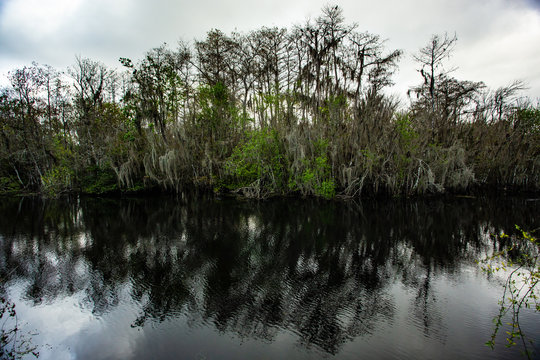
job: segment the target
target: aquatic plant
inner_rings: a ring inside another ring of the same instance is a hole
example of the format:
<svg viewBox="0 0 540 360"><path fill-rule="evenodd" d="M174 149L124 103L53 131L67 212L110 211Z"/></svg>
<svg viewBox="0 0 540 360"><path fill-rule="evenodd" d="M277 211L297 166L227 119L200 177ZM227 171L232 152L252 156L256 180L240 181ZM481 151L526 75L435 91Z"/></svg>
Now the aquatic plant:
<svg viewBox="0 0 540 360"><path fill-rule="evenodd" d="M505 233L493 236L507 243L501 250L481 261L483 271L489 274L510 271L505 280L503 288L503 294L499 303L500 307L497 316L493 319L494 327L490 340L485 343L493 349L497 335L501 329L507 326L506 335L506 346L511 347L521 343L524 349L524 354L531 360L534 348L533 339L529 338L520 323L520 313L525 309L529 309L535 312L540 313L540 292L537 286L540 280L540 242L538 238L516 226L519 236L511 236ZM509 317L509 322L505 322Z"/></svg>
<svg viewBox="0 0 540 360"><path fill-rule="evenodd" d="M0 294L0 359L12 360L25 358L28 354L38 359L39 356L38 347L32 343L32 333L23 333L19 323L14 303L9 300L6 296Z"/></svg>

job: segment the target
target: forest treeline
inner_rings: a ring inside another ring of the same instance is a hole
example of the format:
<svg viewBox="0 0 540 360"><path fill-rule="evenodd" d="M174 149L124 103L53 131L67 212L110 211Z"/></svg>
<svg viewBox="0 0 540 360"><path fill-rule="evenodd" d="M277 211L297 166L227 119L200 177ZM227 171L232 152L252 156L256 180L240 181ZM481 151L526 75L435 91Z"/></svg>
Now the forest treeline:
<svg viewBox="0 0 540 360"><path fill-rule="evenodd" d="M40 192L50 197L73 191L95 193L127 191L207 189L217 192L232 192L256 198L295 193L330 198L337 195L354 196L382 194L404 196L452 191L465 192L480 187L540 190L540 107L520 98L521 82L491 91L482 83L455 79L444 66L456 43L456 36L435 35L414 55L419 71L419 84L409 90L409 106L405 107L386 92L403 54L401 50L387 50L380 36L358 30L356 24L346 24L341 8L327 5L317 18L287 29L264 27L248 33L225 34L217 29L209 31L205 39L189 43L180 42L174 51L166 45L150 50L139 62L121 57L122 71L110 69L98 61L78 57L66 72L36 64L9 72L10 86L0 90L0 193Z"/></svg>

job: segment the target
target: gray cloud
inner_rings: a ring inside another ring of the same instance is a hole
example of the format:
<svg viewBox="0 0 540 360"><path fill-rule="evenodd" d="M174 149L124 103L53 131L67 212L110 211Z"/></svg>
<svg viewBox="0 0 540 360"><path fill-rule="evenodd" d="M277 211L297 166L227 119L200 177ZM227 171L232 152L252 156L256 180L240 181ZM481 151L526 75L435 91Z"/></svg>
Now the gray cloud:
<svg viewBox="0 0 540 360"><path fill-rule="evenodd" d="M216 1L208 0L190 1L152 0L0 0L0 73L28 64L33 60L60 68L73 64L75 54L100 60L111 66L118 66L117 60L120 56L140 59L146 51L165 42L174 47L178 39L189 41L202 38L211 28L218 28L228 33L235 30L245 32L264 26L290 27L317 16L327 0L272 1L268 0L253 1L243 0ZM411 1L389 0L373 1L342 0L333 2L343 7L347 23L358 23L359 30L372 32L388 39L387 45L391 49L401 48L406 52L395 80L399 83L393 90L401 94L420 80L410 56L426 43L432 34L448 32L458 34L458 44L449 65L459 67L454 76L466 80L485 81L489 86L498 87L518 78L529 81L531 97L540 97L540 75L536 62L540 57L540 1L526 0L458 0L450 1L418 0Z"/></svg>

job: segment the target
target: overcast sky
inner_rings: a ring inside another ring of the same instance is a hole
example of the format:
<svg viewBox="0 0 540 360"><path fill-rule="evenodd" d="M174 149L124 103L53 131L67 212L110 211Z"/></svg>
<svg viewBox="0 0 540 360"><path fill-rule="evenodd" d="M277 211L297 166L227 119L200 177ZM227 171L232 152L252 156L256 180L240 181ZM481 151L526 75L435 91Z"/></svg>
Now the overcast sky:
<svg viewBox="0 0 540 360"><path fill-rule="evenodd" d="M347 23L358 23L358 30L377 34L386 39L388 49L402 49L404 52L392 91L404 97L406 90L421 80L411 56L427 43L432 34L456 33L458 40L453 56L447 63L449 67L458 67L453 76L461 80L483 81L491 88L507 85L514 80L524 80L530 88L523 94L535 99L540 98L540 0L335 0L227 0L223 1L195 0L0 0L0 83L5 85L7 71L37 62L51 65L61 71L74 63L76 55L102 61L109 66L119 68L118 57L128 57L135 61L141 59L145 52L166 42L174 47L179 39L187 41L204 38L207 31L215 27L227 33L234 31L246 32L265 26L291 27L318 16L325 3L342 7Z"/></svg>

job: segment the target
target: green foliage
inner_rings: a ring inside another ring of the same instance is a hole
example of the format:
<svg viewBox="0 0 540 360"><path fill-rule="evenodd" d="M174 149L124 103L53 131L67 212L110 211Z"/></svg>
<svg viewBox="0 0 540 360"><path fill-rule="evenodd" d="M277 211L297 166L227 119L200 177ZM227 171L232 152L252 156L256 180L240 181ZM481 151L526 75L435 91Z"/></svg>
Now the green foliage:
<svg viewBox="0 0 540 360"><path fill-rule="evenodd" d="M302 160L304 170L298 175L292 175L292 177L289 181L289 188L294 191L299 190L305 194L311 194L329 199L334 197L336 194L336 186L335 181L331 175L331 168L328 159L327 151L329 143L326 139L319 139L313 143L313 157L304 159Z"/></svg>
<svg viewBox="0 0 540 360"><path fill-rule="evenodd" d="M96 195L101 194L109 193L118 191L119 189L116 176L114 172L111 168L107 167L91 166L85 170L84 174L81 180L81 189L83 193Z"/></svg>
<svg viewBox="0 0 540 360"><path fill-rule="evenodd" d="M121 138L122 142L131 143L135 141L137 137L137 132L135 128L129 128L131 129L127 129L121 136L123 136Z"/></svg>
<svg viewBox="0 0 540 360"><path fill-rule="evenodd" d="M42 191L46 196L51 197L57 197L62 194L71 191L73 187L74 177L74 170L65 165L58 165L47 171L47 173L42 176Z"/></svg>
<svg viewBox="0 0 540 360"><path fill-rule="evenodd" d="M321 196L327 199L330 199L336 196L336 185L334 180L332 179L328 179L330 180L325 180L320 183L315 189L315 194L319 196Z"/></svg>
<svg viewBox="0 0 540 360"><path fill-rule="evenodd" d="M324 101L323 106L319 106L319 111L323 119L327 121L339 121L343 111L348 108L347 102L347 98L342 95L333 95Z"/></svg>
<svg viewBox="0 0 540 360"><path fill-rule="evenodd" d="M226 160L225 165L226 174L230 177L230 181L227 186L232 189L237 189L250 186L256 183L267 192L278 192L284 190L285 179L287 178L287 168L282 148L280 144L275 130L254 130L247 134L247 140L243 143L235 147L230 157Z"/></svg>
<svg viewBox="0 0 540 360"><path fill-rule="evenodd" d="M124 193L135 193L147 190L147 188L144 184L143 182L138 182L130 186L122 189L123 194Z"/></svg>
<svg viewBox="0 0 540 360"><path fill-rule="evenodd" d="M200 112L198 118L200 126L207 130L213 138L225 135L219 131L227 131L236 127L241 120L238 109L231 100L229 91L223 83L219 82L212 86L208 85L199 87L199 100Z"/></svg>
<svg viewBox="0 0 540 360"><path fill-rule="evenodd" d="M521 342L525 350L525 354L529 359L533 355L531 351L532 339L528 339L519 321L520 312L524 309L530 309L536 312L540 312L540 294L537 286L540 279L540 241L530 233L516 227L520 237L512 237L504 233L498 236L499 240L504 240L510 245L481 261L483 271L489 274L511 271L506 278L498 315L493 319L494 327L491 338L486 344L493 349L495 345L495 339L500 329L505 325L510 329L506 331L507 347L515 346L517 341ZM503 324L507 316L510 316L510 322Z"/></svg>
<svg viewBox="0 0 540 360"><path fill-rule="evenodd" d="M515 126L522 128L525 133L532 134L540 134L540 108L521 108L516 111L515 118Z"/></svg>
<svg viewBox="0 0 540 360"><path fill-rule="evenodd" d="M399 135L399 139L401 147L405 151L416 151L417 145L413 143L419 136L418 132L416 132L412 125L411 118L410 120L409 114L403 113L397 113L396 115L395 128Z"/></svg>
<svg viewBox="0 0 540 360"><path fill-rule="evenodd" d="M185 89L185 85L180 76L180 70L182 62L177 53L170 51L165 44L161 46L150 50L142 61L135 66L130 59L124 58L119 59L123 66L129 69L133 69L132 81L137 84L137 88L127 93L124 99L129 106L130 118L134 119L135 127L139 133L144 125L150 126L165 139L167 135L167 128L178 120L179 113Z"/></svg>
<svg viewBox="0 0 540 360"><path fill-rule="evenodd" d="M19 182L14 179L10 177L0 177L0 195L12 195L17 194L22 191L21 187Z"/></svg>
<svg viewBox="0 0 540 360"><path fill-rule="evenodd" d="M75 159L73 152L70 149L68 143L69 139L64 138L62 135L57 135L52 140L51 147L57 163L54 165L41 176L41 192L48 197L57 197L62 194L72 191L76 180L74 163Z"/></svg>

